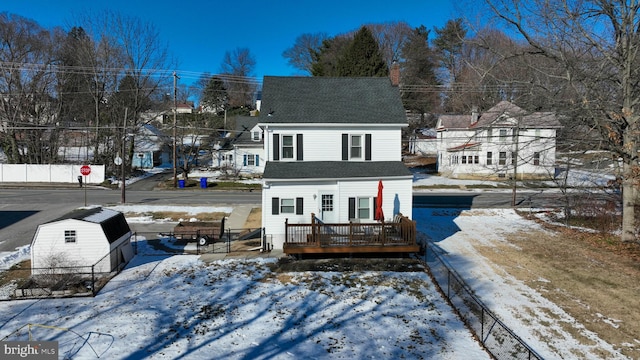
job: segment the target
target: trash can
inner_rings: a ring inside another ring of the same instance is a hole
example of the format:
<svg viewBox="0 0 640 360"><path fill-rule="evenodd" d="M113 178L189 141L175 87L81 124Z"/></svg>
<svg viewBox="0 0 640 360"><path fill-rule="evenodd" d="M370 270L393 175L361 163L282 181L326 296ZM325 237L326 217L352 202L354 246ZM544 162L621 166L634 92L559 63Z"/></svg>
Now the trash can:
<svg viewBox="0 0 640 360"><path fill-rule="evenodd" d="M178 187L180 188L184 188L185 186L185 180L178 180Z"/></svg>
<svg viewBox="0 0 640 360"><path fill-rule="evenodd" d="M200 188L207 188L207 178L205 177L201 177L200 180Z"/></svg>

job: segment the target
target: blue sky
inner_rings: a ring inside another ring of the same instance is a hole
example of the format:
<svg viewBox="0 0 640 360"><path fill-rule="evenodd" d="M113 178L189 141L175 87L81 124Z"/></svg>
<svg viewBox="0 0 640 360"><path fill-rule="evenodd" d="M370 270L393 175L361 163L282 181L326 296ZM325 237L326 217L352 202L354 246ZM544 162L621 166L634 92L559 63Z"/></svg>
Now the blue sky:
<svg viewBox="0 0 640 360"><path fill-rule="evenodd" d="M68 29L75 14L98 13L106 9L152 22L161 32L162 40L167 42L172 53L177 57L179 64L176 70L186 84L195 81L199 74L206 72L214 74L219 72L225 52L239 48L248 48L256 60L254 75L260 82L264 75L288 76L301 74L295 69L290 67L282 56L283 51L293 45L297 37L305 33L324 33L333 36L354 30L367 23L382 23L394 21L404 21L413 27L424 25L429 29L443 26L447 20L461 16L456 14L451 0L368 0L324 0L320 1L296 0L273 0L269 1L243 0L222 1L216 0L151 1L145 0L113 0L103 1L69 0L7 0L0 7L0 12L9 12L34 20L46 28L58 26Z"/></svg>

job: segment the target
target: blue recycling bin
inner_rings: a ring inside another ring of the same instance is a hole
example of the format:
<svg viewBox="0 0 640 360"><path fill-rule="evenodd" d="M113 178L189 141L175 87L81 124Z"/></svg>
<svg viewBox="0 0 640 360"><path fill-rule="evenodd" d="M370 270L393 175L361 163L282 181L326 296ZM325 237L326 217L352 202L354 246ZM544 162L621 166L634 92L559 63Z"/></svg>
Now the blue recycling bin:
<svg viewBox="0 0 640 360"><path fill-rule="evenodd" d="M207 178L205 177L201 177L200 180L200 188L207 188Z"/></svg>
<svg viewBox="0 0 640 360"><path fill-rule="evenodd" d="M178 180L178 187L181 188L185 188L185 180Z"/></svg>

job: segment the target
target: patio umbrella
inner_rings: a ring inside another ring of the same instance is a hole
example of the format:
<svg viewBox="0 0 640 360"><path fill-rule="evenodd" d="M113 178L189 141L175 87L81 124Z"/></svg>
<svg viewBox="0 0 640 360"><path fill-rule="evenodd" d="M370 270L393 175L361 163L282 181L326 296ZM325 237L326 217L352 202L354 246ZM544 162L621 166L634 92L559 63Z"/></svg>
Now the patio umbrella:
<svg viewBox="0 0 640 360"><path fill-rule="evenodd" d="M375 221L376 220L383 221L384 219L384 215L382 206L383 202L383 184L381 180L379 180L378 187L378 192L376 200L376 208L374 216Z"/></svg>

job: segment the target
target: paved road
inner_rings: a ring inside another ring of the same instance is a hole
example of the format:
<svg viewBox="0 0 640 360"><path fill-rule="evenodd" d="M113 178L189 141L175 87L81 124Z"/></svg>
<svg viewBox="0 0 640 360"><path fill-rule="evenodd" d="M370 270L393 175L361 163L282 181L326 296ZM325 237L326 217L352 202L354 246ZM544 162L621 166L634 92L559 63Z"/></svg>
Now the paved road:
<svg viewBox="0 0 640 360"><path fill-rule="evenodd" d="M75 209L85 205L85 193L87 205L99 205L112 206L121 204L121 191L94 187L81 188L72 186L65 188L29 188L18 186L9 187L5 186L0 191L0 252L7 251L12 251L19 247L30 243L39 224L51 221ZM126 192L126 204L165 205L223 206L232 205L248 205L261 206L261 192L247 192L215 191L208 189L198 189L145 190L137 191L125 188Z"/></svg>

